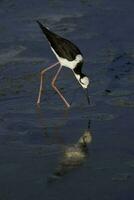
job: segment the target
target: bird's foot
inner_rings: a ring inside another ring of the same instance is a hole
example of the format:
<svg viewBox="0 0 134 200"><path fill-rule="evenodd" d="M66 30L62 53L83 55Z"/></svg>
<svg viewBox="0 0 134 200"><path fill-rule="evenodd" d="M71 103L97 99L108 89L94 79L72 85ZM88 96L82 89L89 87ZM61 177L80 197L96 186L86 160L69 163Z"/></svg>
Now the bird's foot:
<svg viewBox="0 0 134 200"><path fill-rule="evenodd" d="M38 99L36 103L38 107L39 105L40 107L40 100Z"/></svg>
<svg viewBox="0 0 134 200"><path fill-rule="evenodd" d="M72 106L70 104L66 102L66 107L69 108Z"/></svg>

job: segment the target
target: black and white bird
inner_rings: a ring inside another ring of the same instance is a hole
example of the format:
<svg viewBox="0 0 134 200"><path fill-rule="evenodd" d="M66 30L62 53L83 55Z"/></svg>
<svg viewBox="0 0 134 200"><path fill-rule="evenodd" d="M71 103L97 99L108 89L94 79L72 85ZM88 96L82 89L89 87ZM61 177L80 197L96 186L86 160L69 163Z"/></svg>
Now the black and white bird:
<svg viewBox="0 0 134 200"><path fill-rule="evenodd" d="M85 91L87 98L89 104L90 102L88 92L89 78L85 75L82 72L83 60L83 56L78 47L68 40L58 35L51 31L43 25L38 21L37 22L45 35L50 45L51 49L57 58L59 60L56 63L46 68L41 71L41 76L39 93L37 101L37 104L40 104L41 95L43 90L43 77L46 71L47 71L50 69L51 69L59 64L60 66L57 72L52 81L52 86L56 92L57 92L68 108L70 107L70 105L58 89L55 84L55 82L63 66L66 67L70 68L74 74L76 78L82 87Z"/></svg>

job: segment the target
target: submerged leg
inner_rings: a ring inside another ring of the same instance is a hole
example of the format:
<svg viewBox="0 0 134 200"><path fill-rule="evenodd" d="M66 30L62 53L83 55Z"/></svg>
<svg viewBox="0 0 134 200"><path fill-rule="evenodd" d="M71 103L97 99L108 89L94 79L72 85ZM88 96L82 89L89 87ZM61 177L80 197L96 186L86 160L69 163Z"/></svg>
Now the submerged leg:
<svg viewBox="0 0 134 200"><path fill-rule="evenodd" d="M55 85L56 80L62 68L62 66L60 66L54 78L53 79L51 85L52 83L52 86L54 89L59 95L64 102L67 107L68 107L69 109L70 105L61 93Z"/></svg>
<svg viewBox="0 0 134 200"><path fill-rule="evenodd" d="M40 104L41 95L43 90L43 81L44 83L43 78L45 77L43 77L46 71L50 70L51 69L60 63L58 62L50 66L45 69L42 70L40 76L40 85L38 97L37 102L37 104Z"/></svg>

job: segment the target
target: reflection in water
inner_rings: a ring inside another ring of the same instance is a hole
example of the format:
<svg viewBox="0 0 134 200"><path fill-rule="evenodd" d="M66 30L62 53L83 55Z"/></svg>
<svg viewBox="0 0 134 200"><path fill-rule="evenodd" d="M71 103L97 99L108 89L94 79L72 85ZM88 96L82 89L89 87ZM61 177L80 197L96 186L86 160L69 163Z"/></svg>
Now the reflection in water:
<svg viewBox="0 0 134 200"><path fill-rule="evenodd" d="M90 131L90 122L89 120L89 125L88 130L85 130L84 132L77 142L71 145L64 146L63 150L63 154L56 169L53 174L49 177L48 182L51 182L58 179L59 178L63 176L71 170L78 167L79 166L85 161L88 155L88 149L87 144L91 143L92 139L92 135Z"/></svg>
<svg viewBox="0 0 134 200"><path fill-rule="evenodd" d="M39 106L37 106L36 109L36 111L39 123L42 127L52 127L54 126L61 127L66 124L68 117L68 110L66 109L61 111L60 109L60 115L57 110L56 112L57 113L53 115L53 117L52 119L51 112L48 111L50 110L45 110L45 112L43 112L42 108Z"/></svg>
<svg viewBox="0 0 134 200"><path fill-rule="evenodd" d="M63 127L67 122L68 118L68 112L65 108L65 111L64 109L62 113L60 110L60 116L57 111L56 113L56 116L52 118L51 113L49 116L49 111L43 112L43 110L39 107L41 106L37 106L36 108L36 112L37 114L38 120L40 127L42 127L44 130L45 135L48 136L47 129L50 128L54 128L56 133L56 129L58 133L59 129L59 128Z"/></svg>
<svg viewBox="0 0 134 200"><path fill-rule="evenodd" d="M38 118L41 126L44 130L46 138L44 139L48 139L49 135L46 130L47 128L51 129L52 127L52 130L54 133L53 137L51 136L50 135L51 139L52 142L48 145L53 144L51 145L55 144L55 140L56 141L61 145L62 149L58 150L58 154L59 152L61 155L58 165L54 171L51 176L48 177L48 183L50 183L56 180L57 180L63 176L71 170L76 168L81 165L85 162L88 156L88 144L91 143L92 139L92 135L90 129L90 120L88 121L88 125L87 129L83 132L81 136L75 143L67 145L64 142L63 135L59 135L59 128L64 127L65 130L66 126L65 126L68 120L68 112L62 113L62 115L59 120L59 118L58 119L61 124L57 123L56 125L53 125L51 117L47 118L47 113L45 113L45 117L41 109L37 109ZM48 126L47 121L52 125L50 126ZM65 123L61 123L62 119ZM56 117L54 120L55 120L58 118Z"/></svg>
<svg viewBox="0 0 134 200"><path fill-rule="evenodd" d="M56 143L57 144L63 145L64 143L64 139L62 135L61 133L60 135L60 129L64 126L66 125L68 118L68 114L67 110L60 111L60 113L56 112L56 116L53 116L52 118L51 112L49 115L49 112L44 112L40 106L38 107L36 107L37 118L39 125L39 126L42 130L44 135L44 144L52 144L52 145Z"/></svg>

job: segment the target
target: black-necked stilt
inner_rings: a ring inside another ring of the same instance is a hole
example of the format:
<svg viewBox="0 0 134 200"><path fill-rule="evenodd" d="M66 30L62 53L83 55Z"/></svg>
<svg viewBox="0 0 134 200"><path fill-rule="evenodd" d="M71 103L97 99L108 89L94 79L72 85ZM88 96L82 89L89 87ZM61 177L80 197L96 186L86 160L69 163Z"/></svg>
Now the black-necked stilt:
<svg viewBox="0 0 134 200"><path fill-rule="evenodd" d="M38 104L40 104L41 92L42 94L43 86L43 76L45 72L59 64L60 64L60 66L55 76L52 81L52 86L54 89L59 95L64 102L67 107L70 107L69 103L67 101L63 96L56 86L55 87L55 82L63 66L70 68L73 72L76 78L80 84L86 92L87 100L88 98L88 104L90 101L89 102L88 90L87 90L89 83L89 78L82 73L83 58L82 54L78 48L78 47L68 40L63 38L58 35L54 33L49 30L38 21L37 22L48 40L51 48L53 52L56 56L58 60L59 61L54 64L41 71L41 76L39 92L37 103Z"/></svg>

